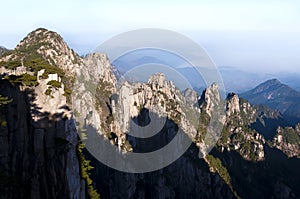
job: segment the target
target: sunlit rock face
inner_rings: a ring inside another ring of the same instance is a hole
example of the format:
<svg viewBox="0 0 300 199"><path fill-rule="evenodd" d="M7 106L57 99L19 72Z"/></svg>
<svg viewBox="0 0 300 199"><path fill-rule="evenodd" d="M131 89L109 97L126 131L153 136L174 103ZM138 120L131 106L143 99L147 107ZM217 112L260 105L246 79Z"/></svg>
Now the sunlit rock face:
<svg viewBox="0 0 300 199"><path fill-rule="evenodd" d="M1 195L5 198L85 198L88 194L86 181L82 179L77 147L79 134L82 140L90 138L85 127L92 127L100 138L108 141L110 145L115 147L117 152L125 154L133 152L146 153L160 149L171 142L180 129L191 140L191 145L179 159L162 169L148 173L136 174L117 171L94 159L88 151L83 151L94 167L91 171L92 184L103 198L227 198L247 197L296 198L297 194L293 184L295 175L290 174L293 163L282 166L289 172L284 171L287 178L292 180L283 181L272 174L267 173L271 170L282 173L270 160L270 157L281 157L279 164L286 161L298 163L296 159L287 159L299 157L299 144L300 124L289 128L283 121L283 116L278 112L262 106L254 106L234 93L229 93L226 99L221 99L217 83L209 85L200 96L191 89L181 91L161 73L154 74L144 83L125 81L117 69L112 66L108 57L102 53L93 53L81 58L71 50L58 34L44 29L37 29L25 37L13 51L6 52L0 60L4 62L18 61L15 68L9 68L5 64L1 67L0 94L14 101L0 107L1 120L0 143L0 188ZM4 79L6 75L20 76L25 74L37 77L33 85L15 84ZM31 69L38 60L32 60L32 54L42 60L55 68L39 68L35 71ZM215 158L215 164L199 157L210 155ZM151 125L154 132L144 131L139 128ZM129 134L133 132L146 136L146 138L138 138ZM222 127L219 135L214 131L220 123ZM217 140L206 138L209 131ZM260 181L268 182L268 190L262 185ZM208 141L216 141L210 149ZM178 146L172 152L177 152ZM275 96L269 96L270 100Z"/></svg>

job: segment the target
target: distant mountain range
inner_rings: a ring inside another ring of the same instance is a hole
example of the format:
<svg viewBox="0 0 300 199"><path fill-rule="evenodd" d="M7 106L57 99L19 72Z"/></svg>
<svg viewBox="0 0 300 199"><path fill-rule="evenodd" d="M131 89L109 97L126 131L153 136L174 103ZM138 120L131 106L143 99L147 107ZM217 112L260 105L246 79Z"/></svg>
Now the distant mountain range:
<svg viewBox="0 0 300 199"><path fill-rule="evenodd" d="M0 56L4 53L8 51L10 51L4 47L0 46Z"/></svg>
<svg viewBox="0 0 300 199"><path fill-rule="evenodd" d="M269 106L271 108L279 111L289 118L289 120L295 122L300 120L300 92L297 91L291 88L287 85L282 83L276 79L271 79L257 86L253 89L243 93L239 96L248 100L253 104L261 104Z"/></svg>
<svg viewBox="0 0 300 199"><path fill-rule="evenodd" d="M229 66L219 66L218 68L223 79L226 91L231 92L241 93L249 90L253 88L257 85L269 79L275 78L274 77L274 76L270 74L259 73L259 74L253 72L249 72L241 70L235 67Z"/></svg>
<svg viewBox="0 0 300 199"><path fill-rule="evenodd" d="M197 90L201 90L206 87L205 82L202 76L197 72L195 68L187 65L182 60L175 56L162 51L157 52L148 50L141 52L134 52L121 57L114 61L113 63L118 69L122 74L138 66L151 63L154 64L167 65L171 65L177 72L181 73L184 77L188 77L189 82L193 88L197 88ZM291 73L270 74L254 72L249 72L230 66L218 66L218 69L222 78L227 92L231 92L240 93L247 91L253 88L262 82L266 81L270 79L276 78L285 83L294 89L300 92L300 81L299 74Z"/></svg>
<svg viewBox="0 0 300 199"><path fill-rule="evenodd" d="M289 72L283 73L277 73L269 74L271 73L254 72L250 72L238 69L239 68L228 66L219 66L218 68L222 77L227 91L232 91L238 93L242 93L247 91L253 88L262 82L275 78L286 84L292 88L300 92L300 73L293 73Z"/></svg>

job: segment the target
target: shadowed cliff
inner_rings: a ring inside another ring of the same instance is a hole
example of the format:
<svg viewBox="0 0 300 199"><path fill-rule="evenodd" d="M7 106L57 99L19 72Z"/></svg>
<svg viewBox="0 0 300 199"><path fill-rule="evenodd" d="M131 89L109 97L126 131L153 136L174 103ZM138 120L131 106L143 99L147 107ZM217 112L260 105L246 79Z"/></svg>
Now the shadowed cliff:
<svg viewBox="0 0 300 199"><path fill-rule="evenodd" d="M0 185L1 198L85 198L85 184L80 176L79 163L76 150L77 142L77 134L73 120L68 118L64 115L64 111L68 111L66 107L60 107L62 113L52 114L45 112L41 112L39 107L34 103L36 96L33 89L27 88L21 91L19 86L14 86L6 80L0 80L0 94L9 98L12 102L1 107L2 111L1 116L7 123L0 127Z"/></svg>

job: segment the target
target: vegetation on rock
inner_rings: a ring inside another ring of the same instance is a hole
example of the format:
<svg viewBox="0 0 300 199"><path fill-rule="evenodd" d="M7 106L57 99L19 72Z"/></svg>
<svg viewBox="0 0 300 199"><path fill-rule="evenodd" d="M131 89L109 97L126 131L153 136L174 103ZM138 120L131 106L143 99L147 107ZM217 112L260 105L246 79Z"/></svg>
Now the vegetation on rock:
<svg viewBox="0 0 300 199"><path fill-rule="evenodd" d="M83 151L85 147L83 143L81 142L79 142L77 146L77 151L79 159L80 165L81 178L83 178L86 182L87 184L88 194L91 199L100 199L100 195L97 191L93 186L93 182L91 178L90 177L90 172L93 168L90 164L90 160L87 160L84 155Z"/></svg>
<svg viewBox="0 0 300 199"><path fill-rule="evenodd" d="M54 80L52 80L48 82L47 85L49 85L53 88L57 89L62 87L62 83L58 81Z"/></svg>
<svg viewBox="0 0 300 199"><path fill-rule="evenodd" d="M9 97L3 96L0 94L0 127L3 127L7 125L7 122L4 117L5 115L4 110L4 106L13 101L12 100L12 99L7 98Z"/></svg>
<svg viewBox="0 0 300 199"><path fill-rule="evenodd" d="M18 75L19 76L14 75L10 75L3 77L10 81L13 85L20 85L25 86L34 87L38 85L37 78L38 77L28 74L24 73L26 74Z"/></svg>

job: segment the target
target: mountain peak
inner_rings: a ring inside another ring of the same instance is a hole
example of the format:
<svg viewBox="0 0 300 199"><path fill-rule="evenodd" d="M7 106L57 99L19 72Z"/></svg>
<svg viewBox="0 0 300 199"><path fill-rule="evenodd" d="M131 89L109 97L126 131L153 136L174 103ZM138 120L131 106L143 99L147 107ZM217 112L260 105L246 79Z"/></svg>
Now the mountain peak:
<svg viewBox="0 0 300 199"><path fill-rule="evenodd" d="M294 90L288 86L282 83L276 79L271 79L259 85L253 89L244 93L240 94L240 96L250 101L251 104L261 104L266 105L273 109L278 110L285 115L297 119L298 122L300 117L299 105L300 97L300 93Z"/></svg>
<svg viewBox="0 0 300 199"><path fill-rule="evenodd" d="M25 66L30 68L32 64L37 63L41 63L43 62L55 66L57 66L65 71L72 73L74 65L82 62L81 58L71 49L70 49L61 36L57 33L53 31L48 30L44 28L39 28L29 33L24 39L23 38L20 42L13 51L12 51L7 55L1 58L0 61L8 62L9 61L18 61L24 63Z"/></svg>
<svg viewBox="0 0 300 199"><path fill-rule="evenodd" d="M269 80L268 80L260 84L250 91L252 91L254 93L259 93L269 91L275 90L282 87L286 87L288 89L292 89L290 88L286 85L282 83L277 79L271 79Z"/></svg>
<svg viewBox="0 0 300 199"><path fill-rule="evenodd" d="M60 43L64 41L63 40L61 36L57 33L52 31L50 31L44 28L39 28L29 33L16 47L17 50L23 50L23 48L27 48L34 45L37 45L37 47L43 45L47 44L52 45L50 44L55 45L56 43Z"/></svg>
<svg viewBox="0 0 300 199"><path fill-rule="evenodd" d="M220 104L221 100L220 94L218 89L218 85L216 83L212 83L211 85L204 90L200 98L199 103L200 107L204 109L209 116L213 115L212 114L212 112L217 105Z"/></svg>
<svg viewBox="0 0 300 199"><path fill-rule="evenodd" d="M150 76L148 83L150 84L157 85L161 87L165 87L163 86L167 85L167 81L165 75L162 73L155 73L157 74L152 74L154 75Z"/></svg>
<svg viewBox="0 0 300 199"><path fill-rule="evenodd" d="M274 85L279 84L283 84L277 79L276 78L268 80L261 84L273 84Z"/></svg>

